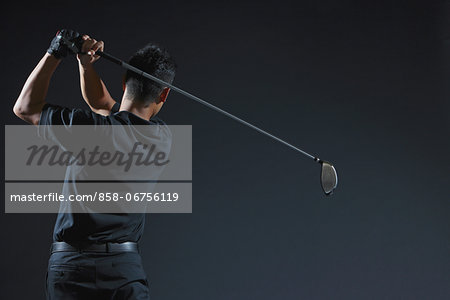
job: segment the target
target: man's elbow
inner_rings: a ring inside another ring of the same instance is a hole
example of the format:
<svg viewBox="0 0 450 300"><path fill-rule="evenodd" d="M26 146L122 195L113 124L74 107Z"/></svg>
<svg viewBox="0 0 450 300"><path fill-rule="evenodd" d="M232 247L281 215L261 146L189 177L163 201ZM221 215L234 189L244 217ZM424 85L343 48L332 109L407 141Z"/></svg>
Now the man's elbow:
<svg viewBox="0 0 450 300"><path fill-rule="evenodd" d="M39 110L35 107L29 107L20 103L19 99L15 104L13 108L13 113L19 118L29 123L36 125L39 123L40 114L42 110L43 105L39 105Z"/></svg>
<svg viewBox="0 0 450 300"><path fill-rule="evenodd" d="M13 108L13 113L18 117L21 119L24 119L24 117L26 114L26 108L22 105L21 105L19 100L17 100Z"/></svg>
<svg viewBox="0 0 450 300"><path fill-rule="evenodd" d="M15 104L13 108L13 111L16 116L22 119L23 119L28 115L32 114L31 109L31 108L21 103L20 99L18 99Z"/></svg>
<svg viewBox="0 0 450 300"><path fill-rule="evenodd" d="M17 117L21 118L21 116L25 114L26 110L21 105L17 103L19 101L17 101L13 108L13 112Z"/></svg>

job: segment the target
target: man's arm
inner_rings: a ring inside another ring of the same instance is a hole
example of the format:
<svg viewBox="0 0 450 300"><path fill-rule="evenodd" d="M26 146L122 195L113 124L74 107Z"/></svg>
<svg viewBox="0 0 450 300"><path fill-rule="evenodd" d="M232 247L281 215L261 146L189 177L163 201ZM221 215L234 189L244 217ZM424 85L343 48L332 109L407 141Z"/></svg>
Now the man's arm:
<svg viewBox="0 0 450 300"><path fill-rule="evenodd" d="M104 43L101 41L97 41L86 35L83 36L84 42L82 48L82 52L88 54L78 54L77 56L79 64L81 91L84 99L91 109L93 111L98 114L105 115L109 115L112 108L116 102L109 93L105 85L93 67L94 62L100 58L94 53L97 51L103 51L104 47Z"/></svg>
<svg viewBox="0 0 450 300"><path fill-rule="evenodd" d="M23 87L23 88L14 106L13 110L16 115L23 120L34 125L38 125L42 109L45 104L45 100L47 93L51 77L59 64L61 60L50 54L46 53L29 76Z"/></svg>

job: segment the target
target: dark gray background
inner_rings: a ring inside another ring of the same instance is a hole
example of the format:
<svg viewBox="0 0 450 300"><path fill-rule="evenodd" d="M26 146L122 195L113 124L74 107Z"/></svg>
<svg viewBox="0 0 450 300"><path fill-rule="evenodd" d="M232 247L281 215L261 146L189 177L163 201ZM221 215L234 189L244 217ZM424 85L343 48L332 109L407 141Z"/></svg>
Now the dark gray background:
<svg viewBox="0 0 450 300"><path fill-rule="evenodd" d="M340 176L340 186L333 197L323 197L319 183L319 166L289 149L173 92L160 115L168 124L193 124L193 214L149 215L143 243L145 268L150 278L153 299L448 299L450 259L449 193L450 181L450 130L448 81L449 27L446 1L276 1L198 2L176 1L95 1L76 2L71 8L62 1L4 4L1 21L2 47L3 120L5 124L24 124L12 114L12 107L26 78L44 53L57 29L69 27L106 41L106 49L112 54L125 59L148 41L159 41L173 53L179 66L176 84L335 164ZM43 296L46 267L54 215L9 215L1 214L1 299L35 299ZM77 65L73 57L65 60L56 72L47 101L68 106L83 106L79 90ZM97 67L114 97L120 100L122 70L106 61L98 61Z"/></svg>

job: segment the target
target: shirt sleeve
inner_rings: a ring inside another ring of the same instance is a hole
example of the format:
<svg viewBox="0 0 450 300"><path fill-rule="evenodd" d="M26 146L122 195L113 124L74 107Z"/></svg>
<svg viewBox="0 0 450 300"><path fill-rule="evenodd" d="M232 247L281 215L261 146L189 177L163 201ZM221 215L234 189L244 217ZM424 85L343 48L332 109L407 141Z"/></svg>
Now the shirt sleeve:
<svg viewBox="0 0 450 300"><path fill-rule="evenodd" d="M43 139L51 141L64 148L72 150L77 147L77 138L80 130L73 130L73 125L108 125L107 118L91 111L75 108L74 109L47 103L42 110L38 127L38 135Z"/></svg>
<svg viewBox="0 0 450 300"><path fill-rule="evenodd" d="M102 123L102 116L94 113L92 111L75 108L69 108L57 105L47 103L43 107L40 118L39 125L63 125L67 126L74 125L94 125Z"/></svg>

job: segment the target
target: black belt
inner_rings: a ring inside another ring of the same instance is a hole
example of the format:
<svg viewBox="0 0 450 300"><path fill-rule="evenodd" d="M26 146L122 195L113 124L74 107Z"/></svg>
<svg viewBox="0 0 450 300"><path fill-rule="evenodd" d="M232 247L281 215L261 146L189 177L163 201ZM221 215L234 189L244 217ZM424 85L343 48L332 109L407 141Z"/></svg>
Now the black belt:
<svg viewBox="0 0 450 300"><path fill-rule="evenodd" d="M84 246L76 245L72 245L65 242L53 242L51 249L51 253L58 252L91 252L100 253L123 252L134 252L138 253L139 249L138 244L134 242L112 243L95 244L83 245Z"/></svg>

